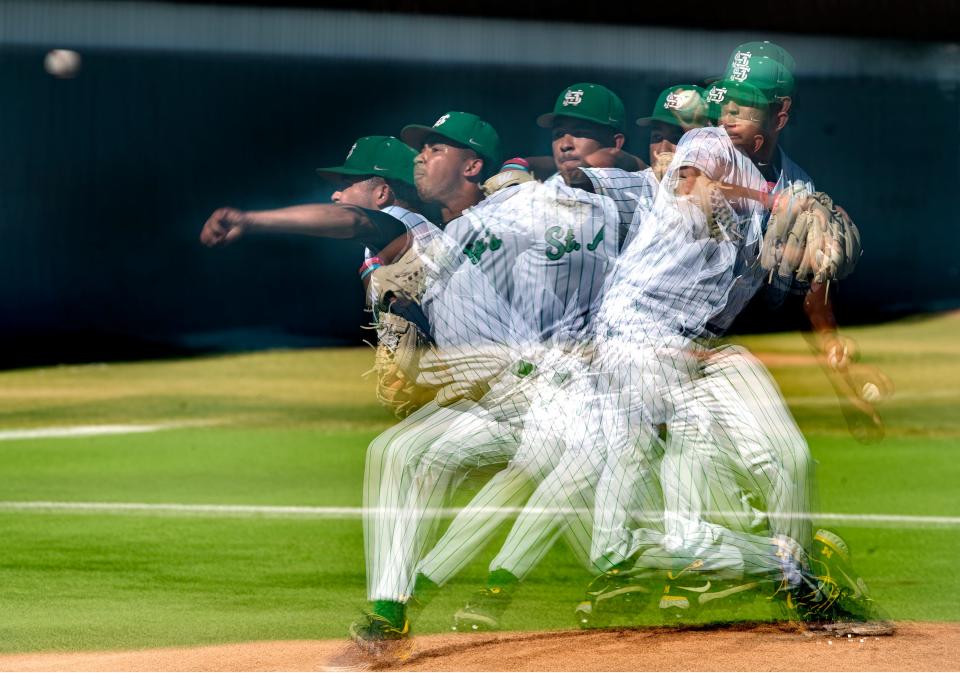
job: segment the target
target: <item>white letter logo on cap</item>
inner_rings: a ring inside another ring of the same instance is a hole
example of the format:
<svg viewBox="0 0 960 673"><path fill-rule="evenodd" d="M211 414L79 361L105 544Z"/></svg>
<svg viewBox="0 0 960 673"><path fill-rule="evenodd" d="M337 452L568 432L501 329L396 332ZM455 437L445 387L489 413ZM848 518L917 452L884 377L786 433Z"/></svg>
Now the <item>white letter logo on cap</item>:
<svg viewBox="0 0 960 673"><path fill-rule="evenodd" d="M581 103L584 92L583 90L570 90L564 95L563 106L576 106Z"/></svg>
<svg viewBox="0 0 960 673"><path fill-rule="evenodd" d="M682 89L669 93L664 103L664 109L670 109L681 110L693 106L693 98L697 95L695 91Z"/></svg>
<svg viewBox="0 0 960 673"><path fill-rule="evenodd" d="M708 94L707 102L714 103L723 103L727 90L726 88L722 88L712 87Z"/></svg>
<svg viewBox="0 0 960 673"><path fill-rule="evenodd" d="M731 74L730 79L740 82L744 82L747 78L751 69L749 63L752 53L750 52L738 52L734 56L731 62Z"/></svg>
<svg viewBox="0 0 960 673"><path fill-rule="evenodd" d="M442 116L435 122L434 127L436 127L440 126L450 119L450 114L445 114Z"/></svg>

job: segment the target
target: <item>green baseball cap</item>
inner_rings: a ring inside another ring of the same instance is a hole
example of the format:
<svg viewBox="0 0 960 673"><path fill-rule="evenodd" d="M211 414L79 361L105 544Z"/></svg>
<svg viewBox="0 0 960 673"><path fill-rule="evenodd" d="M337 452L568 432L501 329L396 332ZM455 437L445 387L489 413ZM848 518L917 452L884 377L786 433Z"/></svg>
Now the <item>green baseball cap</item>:
<svg viewBox="0 0 960 673"><path fill-rule="evenodd" d="M759 57L767 57L782 64L785 68L791 72L795 71L796 67L796 61L789 52L779 45L768 41L753 41L739 45L732 53L728 63L731 63L738 59L742 59L744 54L747 58L752 56Z"/></svg>
<svg viewBox="0 0 960 673"><path fill-rule="evenodd" d="M436 134L472 149L481 157L490 164L491 169L500 164L501 154L501 145L499 135L491 125L476 115L464 112L450 111L441 116L432 126L414 125L404 126L399 137L412 148L420 149L429 135Z"/></svg>
<svg viewBox="0 0 960 673"><path fill-rule="evenodd" d="M367 136L358 139L350 149L343 165L317 169L317 174L326 179L336 179L342 175L357 176L378 176L388 179L394 179L413 185L413 163L417 153L399 139L392 136Z"/></svg>
<svg viewBox="0 0 960 673"><path fill-rule="evenodd" d="M768 107L771 101L770 97L757 87L750 84L731 79L726 79L715 82L707 92L706 99L709 117L713 120L719 119L722 106L731 101L747 107L764 109Z"/></svg>
<svg viewBox="0 0 960 673"><path fill-rule="evenodd" d="M650 116L641 118L636 120L637 125L643 127L648 126L655 121L678 126L685 130L706 125L707 119L706 91L701 87L690 84L673 85L665 89L660 93Z"/></svg>
<svg viewBox="0 0 960 673"><path fill-rule="evenodd" d="M586 120L602 125L611 127L620 132L624 132L626 118L624 104L616 94L602 85L590 83L579 83L566 87L557 99L553 111L539 116L536 123L542 128L551 128L556 117L563 116Z"/></svg>
<svg viewBox="0 0 960 673"><path fill-rule="evenodd" d="M793 95L795 84L794 78L790 69L784 64L768 56L753 55L749 52L743 51L737 51L733 56L728 64L724 75L724 79L750 84L762 90L771 99L789 97Z"/></svg>

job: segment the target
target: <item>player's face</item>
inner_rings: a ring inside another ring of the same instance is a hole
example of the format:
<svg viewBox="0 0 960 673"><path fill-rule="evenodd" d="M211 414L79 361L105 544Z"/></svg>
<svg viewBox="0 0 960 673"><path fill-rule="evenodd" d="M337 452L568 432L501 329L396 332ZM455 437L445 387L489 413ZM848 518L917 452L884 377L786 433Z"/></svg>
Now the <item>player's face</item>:
<svg viewBox="0 0 960 673"><path fill-rule="evenodd" d="M697 178L702 174L698 169L688 166L684 166L679 168L677 172L678 178L678 182L675 191L676 194L682 196L690 195L694 190Z"/></svg>
<svg viewBox="0 0 960 673"><path fill-rule="evenodd" d="M558 171L566 178L579 168L587 165L585 158L602 148L614 146L614 135L609 128L589 121L560 116L555 119L552 129L552 148L554 161Z"/></svg>
<svg viewBox="0 0 960 673"><path fill-rule="evenodd" d="M355 206L370 209L377 209L376 190L382 180L378 177L350 176L343 176L338 190L333 193L331 200L338 204Z"/></svg>
<svg viewBox="0 0 960 673"><path fill-rule="evenodd" d="M765 115L765 110L742 105L732 101L728 101L722 106L719 125L723 126L735 147L751 157L755 156L763 145L765 137L764 129Z"/></svg>
<svg viewBox="0 0 960 673"><path fill-rule="evenodd" d="M476 155L471 149L461 148L443 141L441 137L433 136L428 138L414 162L414 181L421 200L426 203L443 204L448 196L457 193L463 182L465 166L476 159Z"/></svg>
<svg viewBox="0 0 960 673"><path fill-rule="evenodd" d="M654 165L658 162L658 158L661 154L670 153L675 153L677 145L683 134L683 130L678 126L657 121L652 121L650 129L649 153L650 165Z"/></svg>

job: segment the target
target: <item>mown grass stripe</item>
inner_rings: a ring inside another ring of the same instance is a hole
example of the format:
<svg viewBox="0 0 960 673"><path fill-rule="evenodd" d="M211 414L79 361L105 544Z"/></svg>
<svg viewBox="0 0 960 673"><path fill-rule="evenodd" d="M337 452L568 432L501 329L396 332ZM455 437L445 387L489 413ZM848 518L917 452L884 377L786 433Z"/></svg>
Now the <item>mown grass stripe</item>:
<svg viewBox="0 0 960 673"><path fill-rule="evenodd" d="M277 517L334 518L360 518L364 511L362 507L312 506L228 505L216 504L84 502L28 501L0 501L0 511L62 512L131 513ZM854 525L901 525L915 527L960 527L960 517L886 514L812 512L801 516L808 516L815 520ZM454 516L462 510L455 508L443 508L433 512L440 516ZM562 514L590 515L586 510L561 509ZM707 517L730 516L735 512L708 512ZM509 515L520 514L521 508L506 508ZM553 510L543 509L542 513L557 513ZM486 508L474 508L477 512L482 513ZM654 513L637 513L648 517Z"/></svg>
<svg viewBox="0 0 960 673"><path fill-rule="evenodd" d="M196 421L185 421L144 424L122 424L45 427L7 430L0 430L0 441L34 439L87 437L96 436L146 433L190 427L198 427L217 424L215 420L200 420Z"/></svg>

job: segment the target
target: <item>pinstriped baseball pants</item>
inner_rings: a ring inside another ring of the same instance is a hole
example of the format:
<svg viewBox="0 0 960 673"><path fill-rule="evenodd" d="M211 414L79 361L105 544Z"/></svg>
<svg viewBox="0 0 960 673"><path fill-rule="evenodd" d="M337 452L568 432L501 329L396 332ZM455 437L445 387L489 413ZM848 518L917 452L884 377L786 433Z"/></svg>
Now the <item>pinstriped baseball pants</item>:
<svg viewBox="0 0 960 673"><path fill-rule="evenodd" d="M416 566L425 545L438 523L439 512L470 469L505 462L513 455L518 442L514 428L492 418L471 401L462 401L445 408L429 403L375 439L368 448L364 481L364 535L368 599L373 600L392 600L405 602L412 592Z"/></svg>
<svg viewBox="0 0 960 673"><path fill-rule="evenodd" d="M664 498L664 537L661 546L649 548L649 538L635 539L617 523L624 518L622 502L631 487L630 467L616 464L631 457L615 450L608 461L601 495L598 491L597 516L604 514L615 524L594 537L594 553L612 564L642 551L638 564L661 568L677 567L698 560L703 562L702 569L740 577L742 573L779 578L781 565L774 552L785 535L793 547L810 543L810 523L803 514L809 510L810 462L808 449L768 371L744 349L728 347L687 359L674 360L668 367L691 376L674 378L667 397L670 417L670 434L660 472ZM658 349L659 372L680 351ZM644 370L633 369L633 378Z"/></svg>

